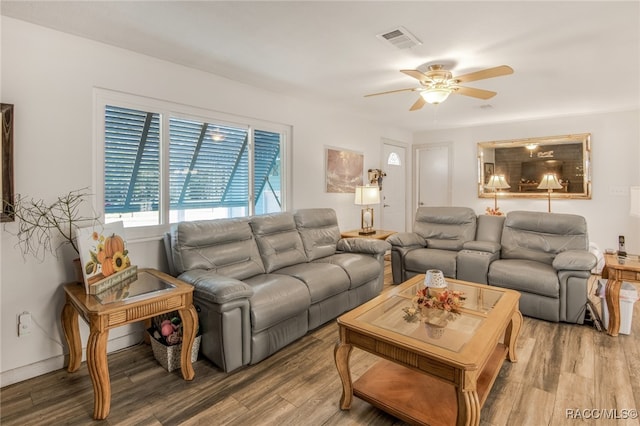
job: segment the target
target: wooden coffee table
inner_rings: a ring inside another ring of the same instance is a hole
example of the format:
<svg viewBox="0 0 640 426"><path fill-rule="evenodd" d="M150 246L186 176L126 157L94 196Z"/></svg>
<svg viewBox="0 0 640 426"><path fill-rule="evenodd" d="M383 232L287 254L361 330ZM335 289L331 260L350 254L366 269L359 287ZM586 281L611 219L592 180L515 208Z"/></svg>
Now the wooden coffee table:
<svg viewBox="0 0 640 426"><path fill-rule="evenodd" d="M605 294L609 318L607 331L610 336L618 336L620 327L620 289L623 280L640 282L640 256L636 255L629 255L625 257L619 257L615 254L605 254L605 267L602 273L602 277L608 279L605 288Z"/></svg>
<svg viewBox="0 0 640 426"><path fill-rule="evenodd" d="M436 334L421 322L411 322L404 318L403 307L409 307L417 285L422 285L425 275L419 275L378 297L341 316L338 320L340 340L334 351L336 366L342 382L343 390L340 406L342 410L350 409L353 395L358 397L402 420L412 424L447 425L479 425L481 409L505 359L516 362L515 346L522 323L522 316L518 307L520 295L517 291L448 279L448 288L465 292L466 299L463 313ZM353 384L351 379L349 359L353 346L379 356L382 360L370 368Z"/></svg>

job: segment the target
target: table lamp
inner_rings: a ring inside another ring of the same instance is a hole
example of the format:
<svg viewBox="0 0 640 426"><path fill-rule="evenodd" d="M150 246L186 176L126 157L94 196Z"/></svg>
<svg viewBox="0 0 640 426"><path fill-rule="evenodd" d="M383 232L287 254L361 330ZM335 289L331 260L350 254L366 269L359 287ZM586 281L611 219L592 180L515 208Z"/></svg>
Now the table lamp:
<svg viewBox="0 0 640 426"><path fill-rule="evenodd" d="M489 180L485 187L488 189L493 190L494 194L494 211L497 211L497 194L500 189L507 189L511 187L506 181L504 175L492 175Z"/></svg>
<svg viewBox="0 0 640 426"><path fill-rule="evenodd" d="M359 231L359 235L370 235L375 234L375 230L373 229L374 213L373 208L369 207L372 204L380 204L379 186L357 186L355 189L355 204L365 206L361 211L361 230Z"/></svg>
<svg viewBox="0 0 640 426"><path fill-rule="evenodd" d="M551 194L554 189L560 189L563 187L556 178L555 174L551 173L546 173L543 177L541 182L537 188L540 189L548 189L548 212L551 212L550 204Z"/></svg>

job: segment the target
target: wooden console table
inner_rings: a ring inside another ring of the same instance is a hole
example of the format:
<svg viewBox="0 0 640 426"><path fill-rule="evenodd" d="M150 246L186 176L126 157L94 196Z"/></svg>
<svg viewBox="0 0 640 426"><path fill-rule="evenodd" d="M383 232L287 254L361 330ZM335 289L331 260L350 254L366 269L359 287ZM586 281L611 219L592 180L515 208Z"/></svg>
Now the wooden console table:
<svg viewBox="0 0 640 426"><path fill-rule="evenodd" d="M390 236L396 233L396 231L380 230L375 230L375 233L367 235L360 235L359 232L361 230L353 230L351 231L341 232L341 238L366 238L373 239L386 240Z"/></svg>
<svg viewBox="0 0 640 426"><path fill-rule="evenodd" d="M69 349L69 359L68 372L76 372L80 367L82 355L78 318L79 314L88 323L90 330L86 351L87 364L94 390L94 419L105 419L110 412L111 390L107 359L107 347L108 333L110 329L143 320L148 320L157 315L178 311L182 320L183 328L183 338L181 354L182 375L185 380L192 380L195 375L191 361L191 350L198 327L198 319L196 310L193 304L193 287L159 271L148 269L141 269L138 273L138 280L123 287L122 292L113 302L105 303L100 301L100 295L87 295L84 286L77 283L71 283L64 286L66 301L62 311L62 326Z"/></svg>
<svg viewBox="0 0 640 426"><path fill-rule="evenodd" d="M602 277L608 279L605 288L605 294L609 317L607 331L610 336L618 336L620 327L620 302L619 298L621 285L623 280L640 282L640 257L637 255L632 255L625 257L619 257L615 254L605 254L605 267L602 273Z"/></svg>

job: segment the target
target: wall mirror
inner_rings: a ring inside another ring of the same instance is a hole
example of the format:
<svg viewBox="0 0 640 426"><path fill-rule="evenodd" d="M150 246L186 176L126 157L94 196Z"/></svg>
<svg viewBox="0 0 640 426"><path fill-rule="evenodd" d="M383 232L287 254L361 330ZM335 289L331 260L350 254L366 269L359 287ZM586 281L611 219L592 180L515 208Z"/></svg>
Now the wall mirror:
<svg viewBox="0 0 640 426"><path fill-rule="evenodd" d="M543 176L549 173L553 173L562 187L553 190L553 198L574 198L591 199L591 175L590 170L591 160L590 133L578 134L513 140L478 142L478 193L480 198L493 198L496 190L485 187L493 175L503 175L510 188L498 189L501 197L547 198L547 189L538 189Z"/></svg>

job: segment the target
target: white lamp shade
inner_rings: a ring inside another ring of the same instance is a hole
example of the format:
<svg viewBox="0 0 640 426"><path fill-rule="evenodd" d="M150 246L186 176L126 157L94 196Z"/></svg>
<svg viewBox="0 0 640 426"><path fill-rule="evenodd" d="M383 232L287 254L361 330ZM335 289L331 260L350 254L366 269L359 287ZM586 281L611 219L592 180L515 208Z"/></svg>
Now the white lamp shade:
<svg viewBox="0 0 640 426"><path fill-rule="evenodd" d="M633 216L640 217L640 185L635 187L630 187L630 215Z"/></svg>
<svg viewBox="0 0 640 426"><path fill-rule="evenodd" d="M510 186L507 182L504 176L505 175L492 175L487 183L484 188L497 190L500 189L505 189L510 188Z"/></svg>
<svg viewBox="0 0 640 426"><path fill-rule="evenodd" d="M355 189L355 199L354 203L357 205L363 205L380 204L380 191L378 186L357 186Z"/></svg>
<svg viewBox="0 0 640 426"><path fill-rule="evenodd" d="M560 189L563 187L562 186L557 179L555 175L556 174L549 173L544 175L541 182L537 188L540 189Z"/></svg>
<svg viewBox="0 0 640 426"><path fill-rule="evenodd" d="M451 92L452 91L447 89L441 88L434 88L423 91L420 93L423 98L427 103L432 104L438 104L444 102L448 97Z"/></svg>

